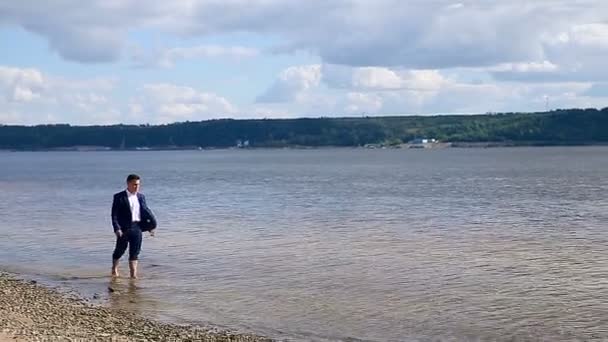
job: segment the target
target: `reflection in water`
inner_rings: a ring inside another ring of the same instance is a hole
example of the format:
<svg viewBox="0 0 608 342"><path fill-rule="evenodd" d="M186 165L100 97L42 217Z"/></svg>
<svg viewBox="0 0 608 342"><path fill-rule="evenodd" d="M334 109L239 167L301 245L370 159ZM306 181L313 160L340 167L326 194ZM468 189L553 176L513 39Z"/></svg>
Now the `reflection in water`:
<svg viewBox="0 0 608 342"><path fill-rule="evenodd" d="M155 317L150 317L150 312L160 311L162 305L156 299L151 296L146 294L147 289L141 285L143 280L139 279L121 278L116 278L110 277L107 289L108 296L107 299L107 305L113 308L136 313L151 318L157 318Z"/></svg>
<svg viewBox="0 0 608 342"><path fill-rule="evenodd" d="M137 306L142 303L142 299L136 283L138 281L131 279L111 278L108 288L109 294L109 298L108 302L111 307L122 310L127 310L141 313Z"/></svg>

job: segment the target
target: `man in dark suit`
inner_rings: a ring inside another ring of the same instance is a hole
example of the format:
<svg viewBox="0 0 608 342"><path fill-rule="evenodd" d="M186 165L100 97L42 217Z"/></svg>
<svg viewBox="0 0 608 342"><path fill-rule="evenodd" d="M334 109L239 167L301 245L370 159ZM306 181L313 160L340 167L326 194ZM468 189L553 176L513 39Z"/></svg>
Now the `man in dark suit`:
<svg viewBox="0 0 608 342"><path fill-rule="evenodd" d="M139 192L140 184L140 176L132 174L127 177L127 189L114 195L111 213L112 225L117 239L113 254L112 277L119 277L118 267L120 259L127 249L129 249L129 265L131 278L137 278L138 257L141 250L142 240L142 231L149 231L151 236L155 235L156 220L152 212L148 207L146 203L145 196Z"/></svg>

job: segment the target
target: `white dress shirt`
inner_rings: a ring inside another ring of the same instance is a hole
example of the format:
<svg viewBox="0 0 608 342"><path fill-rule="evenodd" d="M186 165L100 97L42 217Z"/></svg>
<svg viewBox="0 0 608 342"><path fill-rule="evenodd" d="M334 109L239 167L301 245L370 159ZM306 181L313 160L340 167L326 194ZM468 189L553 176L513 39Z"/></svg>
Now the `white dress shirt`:
<svg viewBox="0 0 608 342"><path fill-rule="evenodd" d="M138 198L137 193L132 193L127 190L127 193L131 211L132 217L132 222L139 222L141 221L140 210L140 206Z"/></svg>

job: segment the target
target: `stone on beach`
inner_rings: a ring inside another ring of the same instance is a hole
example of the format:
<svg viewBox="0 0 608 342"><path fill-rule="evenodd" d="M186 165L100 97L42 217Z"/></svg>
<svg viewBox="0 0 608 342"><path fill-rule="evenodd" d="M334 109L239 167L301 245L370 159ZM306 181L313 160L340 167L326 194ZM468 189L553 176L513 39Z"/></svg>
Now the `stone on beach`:
<svg viewBox="0 0 608 342"><path fill-rule="evenodd" d="M251 334L223 331L213 327L184 326L153 321L128 312L90 304L81 299L68 297L54 290L44 287L33 281L20 280L11 275L0 272L0 342L11 341L36 341L40 340L61 341L73 340L100 341L248 341L272 341L268 338Z"/></svg>

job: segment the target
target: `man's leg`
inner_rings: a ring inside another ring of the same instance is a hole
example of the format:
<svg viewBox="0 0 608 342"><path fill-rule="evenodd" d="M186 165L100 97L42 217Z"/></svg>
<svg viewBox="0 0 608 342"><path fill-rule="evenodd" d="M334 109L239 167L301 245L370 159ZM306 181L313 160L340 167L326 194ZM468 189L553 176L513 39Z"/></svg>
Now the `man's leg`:
<svg viewBox="0 0 608 342"><path fill-rule="evenodd" d="M114 277L118 277L119 275L118 268L120 259L125 252L127 248L128 244L128 239L125 233L120 237L121 238L117 237L116 244L113 254L112 273L110 274Z"/></svg>
<svg viewBox="0 0 608 342"><path fill-rule="evenodd" d="M129 260L130 276L132 279L136 279L138 278L137 271L138 264L138 260Z"/></svg>
<svg viewBox="0 0 608 342"><path fill-rule="evenodd" d="M119 262L121 260L117 259L113 259L111 275L113 277L119 277L119 270L118 272Z"/></svg>
<svg viewBox="0 0 608 342"><path fill-rule="evenodd" d="M134 279L138 277L137 273L138 261L138 257L141 250L142 240L142 231L137 227L129 231L129 258L130 276Z"/></svg>

